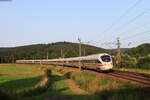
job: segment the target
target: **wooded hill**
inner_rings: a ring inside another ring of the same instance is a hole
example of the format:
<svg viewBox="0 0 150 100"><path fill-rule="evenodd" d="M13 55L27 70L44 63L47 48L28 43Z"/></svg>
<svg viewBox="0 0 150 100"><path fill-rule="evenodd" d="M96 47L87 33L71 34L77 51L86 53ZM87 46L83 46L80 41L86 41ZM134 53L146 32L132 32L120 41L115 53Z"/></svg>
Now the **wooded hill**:
<svg viewBox="0 0 150 100"><path fill-rule="evenodd" d="M74 57L79 56L79 45L78 43L64 42L59 42L55 43L45 44L40 44L24 46L9 48L0 48L0 54L1 58L0 60L2 60L6 62L11 62L12 60L16 61L14 60L21 59L46 59L48 55L48 57L49 59L54 58L58 58L63 57L67 58L68 57ZM86 55L98 53L108 52L110 50L107 50L93 46L82 44L82 55Z"/></svg>
<svg viewBox="0 0 150 100"><path fill-rule="evenodd" d="M78 43L64 42L58 42L54 43L46 44L41 44L31 45L23 46L8 48L0 48L0 62L12 62L18 59L46 59L47 57L47 55L49 59L54 58L58 58L63 57L67 58L68 57L75 57L79 55L79 45ZM124 50L123 53L126 53L130 55L138 57L140 56L144 56L150 54L150 44L148 43L139 46L135 48L132 48ZM94 46L83 44L82 45L82 56L85 55L87 55L99 53L105 53L103 52L109 53L114 55L116 54L116 50L109 50L101 48L96 47Z"/></svg>
<svg viewBox="0 0 150 100"><path fill-rule="evenodd" d="M132 56L136 57L140 57L149 55L150 53L150 43L146 43L144 44L137 46L139 47L131 48L125 51L127 53Z"/></svg>

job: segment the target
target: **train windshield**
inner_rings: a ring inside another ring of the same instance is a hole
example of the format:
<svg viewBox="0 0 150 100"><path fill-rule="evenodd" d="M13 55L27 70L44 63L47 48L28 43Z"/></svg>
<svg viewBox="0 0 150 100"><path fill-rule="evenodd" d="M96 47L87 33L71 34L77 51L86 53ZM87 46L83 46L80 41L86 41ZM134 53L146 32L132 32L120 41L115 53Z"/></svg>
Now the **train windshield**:
<svg viewBox="0 0 150 100"><path fill-rule="evenodd" d="M106 62L110 62L111 60L110 56L106 55L102 56L101 57L102 61Z"/></svg>

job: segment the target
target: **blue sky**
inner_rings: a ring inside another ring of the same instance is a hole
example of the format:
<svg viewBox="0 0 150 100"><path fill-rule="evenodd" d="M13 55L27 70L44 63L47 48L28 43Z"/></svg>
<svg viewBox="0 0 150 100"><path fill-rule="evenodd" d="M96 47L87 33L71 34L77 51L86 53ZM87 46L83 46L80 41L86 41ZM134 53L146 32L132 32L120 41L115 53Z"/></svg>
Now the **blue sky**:
<svg viewBox="0 0 150 100"><path fill-rule="evenodd" d="M126 15L120 19L118 18L122 15L139 0L13 0L10 2L0 2L0 47L12 47L17 46L34 44L41 43L48 43L62 41L78 42L77 38L80 37L83 42L88 42L89 40L91 45L92 44L100 47L109 48L108 46L102 43L112 42L115 41L117 37L121 37L120 38L122 44L121 47L131 47L136 46L142 43L150 42L150 32L146 32L150 29L150 12L149 10L145 13L138 17L137 19L133 20L137 16L144 12L148 9L150 9L150 0L141 0L139 4L135 7L128 11ZM114 44L110 45L112 48L116 48ZM111 27L109 27L113 24L111 23L116 23ZM134 35L137 34L139 35Z"/></svg>

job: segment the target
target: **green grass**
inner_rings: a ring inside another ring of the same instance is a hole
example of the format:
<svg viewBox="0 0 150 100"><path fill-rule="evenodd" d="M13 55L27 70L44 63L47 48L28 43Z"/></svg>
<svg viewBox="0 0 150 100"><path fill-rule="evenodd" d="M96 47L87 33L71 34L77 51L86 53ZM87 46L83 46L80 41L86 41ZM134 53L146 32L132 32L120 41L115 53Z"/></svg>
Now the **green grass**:
<svg viewBox="0 0 150 100"><path fill-rule="evenodd" d="M124 82L110 78L97 76L97 75L90 73L73 69L74 70L67 70L67 68L48 66L50 65L24 65L12 64L14 65L8 64L10 65L0 65L0 99L1 99L5 100L5 97L9 96L12 97L6 100L14 100L16 99L19 100L142 100L149 100L150 97L149 92L150 94L150 89L146 88L143 88L139 87L127 82ZM48 74L49 79L46 85L42 88L36 88L37 85L44 78L42 73L44 69L49 69L52 71L44 71ZM84 91L82 94L78 93L78 89L72 90L75 88L72 88L67 84L68 80L72 80L77 87ZM83 93L87 92L90 94L85 94ZM15 93L17 95L12 95Z"/></svg>
<svg viewBox="0 0 150 100"><path fill-rule="evenodd" d="M7 64L9 65L5 64L7 65L0 65L0 71L35 71L38 69L34 67L36 67L35 64L34 66L32 65L27 65L19 64L21 65L13 64ZM38 68L40 66L37 65Z"/></svg>
<svg viewBox="0 0 150 100"><path fill-rule="evenodd" d="M0 69L2 71L28 71L33 70L33 68L27 67L21 67L23 66L19 67L21 66L11 65L13 66L8 65L6 66L1 66Z"/></svg>
<svg viewBox="0 0 150 100"><path fill-rule="evenodd" d="M114 89L127 88L134 88L139 87L131 84L131 83L119 81L120 80L115 80L110 78L104 77L100 77L94 74L89 73L85 72L81 72L83 73L71 74L73 75L72 78L80 88L85 90L91 93L96 93L98 90L98 92L108 90Z"/></svg>
<svg viewBox="0 0 150 100"><path fill-rule="evenodd" d="M0 91L4 91L2 92L10 94L12 93L16 93L26 90L35 86L41 79L42 77L40 72L39 74L39 70L38 67L34 67L31 65L25 65L7 64L5 65L0 65ZM29 72L31 73L28 73Z"/></svg>
<svg viewBox="0 0 150 100"><path fill-rule="evenodd" d="M25 97L20 99L24 100L42 100L47 99L54 100L52 99L56 100L58 99L62 100L60 99L65 100L65 99L69 100L67 99L72 100L98 100L99 97L94 95L80 95L74 91L72 91L69 87L66 82L66 80L68 79L64 78L58 74L58 70L55 69L57 68L51 68L55 70L52 71L52 74L49 79L50 83L49 81L49 86L48 90L43 93L42 93L39 95L34 96L30 97ZM86 74L88 74L87 72ZM21 98L17 98L19 99Z"/></svg>
<svg viewBox="0 0 150 100"><path fill-rule="evenodd" d="M63 97L65 95L71 95L73 92L70 90L65 82L65 80L63 79L54 72L53 72L49 80L50 82L49 83L49 87L46 92L45 92L40 95L35 96L31 97L25 97L21 99L23 100L42 100L47 97L48 98Z"/></svg>
<svg viewBox="0 0 150 100"><path fill-rule="evenodd" d="M25 79L30 78L37 77L39 75L33 74L13 74L15 75L3 74L5 75L0 75L0 83L3 83L15 80Z"/></svg>
<svg viewBox="0 0 150 100"><path fill-rule="evenodd" d="M79 87L85 90L94 95L97 95L99 98L96 100L149 100L150 96L150 88L141 88L140 86L136 86L128 82L124 82L119 80L115 80L111 78L103 77L96 76L95 74L91 74L83 72L81 73L71 74L73 75L72 78L76 83Z"/></svg>
<svg viewBox="0 0 150 100"><path fill-rule="evenodd" d="M85 72L83 73L77 74L73 74L72 79L78 84L80 88L87 90L90 88L88 88L90 83L94 80L96 75L89 73Z"/></svg>
<svg viewBox="0 0 150 100"><path fill-rule="evenodd" d="M109 78L101 78L98 83L98 85L101 85L102 86L107 84L111 82L111 79Z"/></svg>
<svg viewBox="0 0 150 100"><path fill-rule="evenodd" d="M41 76L36 75L32 74L24 74L18 75L20 74L16 74L14 75L4 75L0 76L0 90L7 93L16 92L14 93L20 92L29 88L33 87L41 80Z"/></svg>
<svg viewBox="0 0 150 100"><path fill-rule="evenodd" d="M114 89L107 91L107 90L99 92L96 94L100 96L102 100L149 100L150 96L149 92L150 94L150 88L124 88L122 89L116 89L112 90Z"/></svg>

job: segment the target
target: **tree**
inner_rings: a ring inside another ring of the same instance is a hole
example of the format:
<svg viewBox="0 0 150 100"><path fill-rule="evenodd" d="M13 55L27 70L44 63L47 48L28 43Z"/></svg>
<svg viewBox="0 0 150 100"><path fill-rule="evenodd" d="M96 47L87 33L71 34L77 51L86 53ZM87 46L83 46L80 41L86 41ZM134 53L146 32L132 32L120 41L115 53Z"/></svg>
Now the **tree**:
<svg viewBox="0 0 150 100"><path fill-rule="evenodd" d="M150 56L148 55L149 56L141 57L140 57L137 64L138 68L145 69L150 69Z"/></svg>
<svg viewBox="0 0 150 100"><path fill-rule="evenodd" d="M121 57L120 67L129 68L136 68L137 61L135 57L131 57L130 55L126 54L122 54Z"/></svg>

